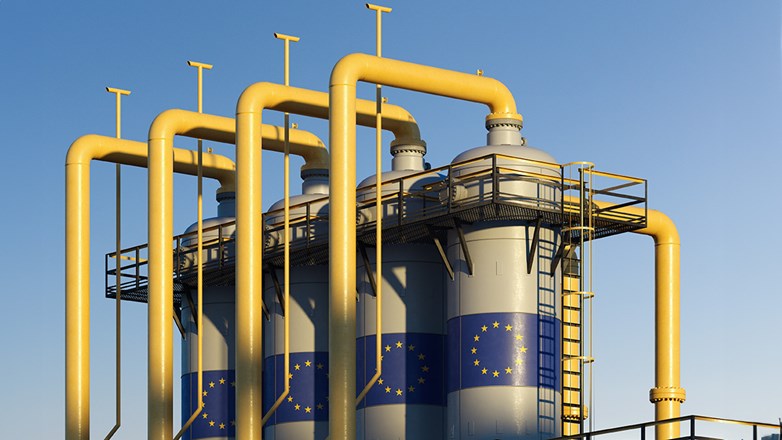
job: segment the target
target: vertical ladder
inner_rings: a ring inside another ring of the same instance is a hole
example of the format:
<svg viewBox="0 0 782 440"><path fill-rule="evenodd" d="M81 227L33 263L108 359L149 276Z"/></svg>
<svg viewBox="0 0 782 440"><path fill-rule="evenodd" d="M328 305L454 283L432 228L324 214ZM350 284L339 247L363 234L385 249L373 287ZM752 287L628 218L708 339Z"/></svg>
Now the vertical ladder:
<svg viewBox="0 0 782 440"><path fill-rule="evenodd" d="M563 168L563 194L572 201L564 204L568 220L562 230L562 317L563 321L562 348L562 375L563 385L562 412L562 435L575 435L585 432L584 423L588 416L587 396L591 401L592 363L592 339L591 322L593 299L591 268L592 251L591 244L594 237L592 172L594 165L586 162L565 165L572 171L577 171L577 176L565 177Z"/></svg>

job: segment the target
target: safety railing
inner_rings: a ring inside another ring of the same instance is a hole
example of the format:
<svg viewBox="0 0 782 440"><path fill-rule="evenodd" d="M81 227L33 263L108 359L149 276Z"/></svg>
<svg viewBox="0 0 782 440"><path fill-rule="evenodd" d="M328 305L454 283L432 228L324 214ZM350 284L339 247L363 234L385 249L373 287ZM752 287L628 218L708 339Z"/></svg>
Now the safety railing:
<svg viewBox="0 0 782 440"><path fill-rule="evenodd" d="M569 194L578 194L582 189L579 180L566 177L564 165L497 154L491 154L383 182L382 204L384 237L390 240L412 240L428 238L424 225L452 225L455 217L470 222L481 219L526 220L544 219L547 224L570 225L581 222L578 198L569 198ZM587 182L594 201L611 202L607 207L593 208L595 227L594 239L644 227L647 215L629 214L620 209L627 206L646 207L646 180L598 171L593 171L593 178ZM290 206L291 253L293 265L316 264L328 256L328 196ZM123 299L145 301L147 279L146 244L122 250L118 260L114 252L106 255L106 296L114 297L117 287L111 284L116 270L120 270ZM204 229L204 263L205 283L224 282L231 277L234 264L234 240L235 222L231 221ZM196 272L196 231L174 237L174 270L175 288L191 282ZM372 243L377 214L374 187L358 188L356 212L357 234L368 244ZM272 261L282 254L283 209L264 213L264 262ZM181 297L175 290L175 301Z"/></svg>
<svg viewBox="0 0 782 440"><path fill-rule="evenodd" d="M689 415L676 418L657 421L653 421L600 430L574 435L558 437L550 440L583 440L619 438L625 439L632 438L643 440L654 437L654 432L650 428L672 424L679 424L687 432L676 439L695 439L712 440L730 438L736 438L758 440L765 438L773 438L773 434L778 434L782 439L782 423L776 424L728 419L696 415ZM704 427L706 423L710 424Z"/></svg>

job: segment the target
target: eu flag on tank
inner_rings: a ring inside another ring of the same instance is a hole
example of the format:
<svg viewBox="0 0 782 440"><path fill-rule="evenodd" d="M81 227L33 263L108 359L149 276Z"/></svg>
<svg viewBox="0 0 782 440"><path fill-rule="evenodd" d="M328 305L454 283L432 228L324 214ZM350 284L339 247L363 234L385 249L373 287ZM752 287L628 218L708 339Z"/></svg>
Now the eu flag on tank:
<svg viewBox="0 0 782 440"><path fill-rule="evenodd" d="M328 352L298 352L290 354L290 391L276 411L266 423L270 425L280 423L299 421L328 421ZM276 355L264 358L264 381L263 385L264 413L268 412L284 389L284 355Z"/></svg>
<svg viewBox="0 0 782 440"><path fill-rule="evenodd" d="M420 404L445 405L444 360L444 335L421 333L384 333L381 338L382 374L360 404L360 408L370 406L390 404ZM357 393L359 393L376 372L375 334L357 339Z"/></svg>
<svg viewBox="0 0 782 440"><path fill-rule="evenodd" d="M488 313L461 316L451 319L448 323L448 364L454 367L448 370L448 392L466 388L484 386L523 386L559 388L559 374L560 345L559 340L560 326L559 321L552 317L527 313Z"/></svg>
<svg viewBox="0 0 782 440"><path fill-rule="evenodd" d="M203 371L203 386L202 397L204 406L201 412L183 437L188 440L195 439L217 437L235 437L235 374L234 370ZM198 379L197 373L189 373L182 376L182 424L186 422L197 407Z"/></svg>

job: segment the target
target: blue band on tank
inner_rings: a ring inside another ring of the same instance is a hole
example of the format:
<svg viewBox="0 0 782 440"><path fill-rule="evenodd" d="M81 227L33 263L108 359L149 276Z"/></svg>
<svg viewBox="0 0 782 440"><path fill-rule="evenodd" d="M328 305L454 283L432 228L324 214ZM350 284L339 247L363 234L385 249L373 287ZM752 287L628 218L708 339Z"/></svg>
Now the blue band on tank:
<svg viewBox="0 0 782 440"><path fill-rule="evenodd" d="M551 316L523 313L487 313L455 317L448 321L447 351L448 355L448 367L447 389L449 393L465 388L489 386L501 386L544 387L559 390L561 385L560 373L561 345L561 321Z"/></svg>
<svg viewBox="0 0 782 440"><path fill-rule="evenodd" d="M382 335L382 374L357 408L362 408L379 405L400 404L412 405L417 404L445 406L444 348L445 336L440 334L420 333L389 333ZM357 394L361 391L376 372L375 335L357 338Z"/></svg>
<svg viewBox="0 0 782 440"><path fill-rule="evenodd" d="M268 421L266 426L281 423L307 421L328 421L328 352L299 352L290 354L290 391L282 403ZM264 360L263 406L264 415L271 408L284 389L284 355L267 356Z"/></svg>
<svg viewBox="0 0 782 440"><path fill-rule="evenodd" d="M204 408L183 437L187 440L217 437L235 437L235 370L230 370L203 371L203 398ZM197 407L198 379L198 373L190 373L182 375L182 424L186 422Z"/></svg>

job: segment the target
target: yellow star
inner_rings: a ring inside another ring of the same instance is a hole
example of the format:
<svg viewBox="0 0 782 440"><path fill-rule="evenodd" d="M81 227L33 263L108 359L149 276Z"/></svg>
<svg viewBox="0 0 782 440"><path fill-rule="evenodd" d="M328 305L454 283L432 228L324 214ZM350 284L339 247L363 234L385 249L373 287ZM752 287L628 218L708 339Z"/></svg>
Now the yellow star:
<svg viewBox="0 0 782 440"><path fill-rule="evenodd" d="M495 369L492 373L493 377L499 377L499 372L496 370Z"/></svg>
<svg viewBox="0 0 782 440"><path fill-rule="evenodd" d="M212 427L216 424L215 423L214 421L210 421L209 424L210 427Z"/></svg>
<svg viewBox="0 0 782 440"><path fill-rule="evenodd" d="M512 330L512 326L509 324L505 326L505 330L509 332L510 331Z"/></svg>
<svg viewBox="0 0 782 440"><path fill-rule="evenodd" d="M481 328L482 332L486 332L488 328L486 325L483 325Z"/></svg>
<svg viewBox="0 0 782 440"><path fill-rule="evenodd" d="M415 387L411 385L408 387L408 391L410 392L414 392L415 391Z"/></svg>
<svg viewBox="0 0 782 440"><path fill-rule="evenodd" d="M220 378L219 381L220 384L223 385L225 384L226 380L224 378Z"/></svg>
<svg viewBox="0 0 782 440"><path fill-rule="evenodd" d="M389 345L387 345L384 347L386 352L390 352L391 350L391 346Z"/></svg>
<svg viewBox="0 0 782 440"><path fill-rule="evenodd" d="M409 351L413 351L415 350L415 346L411 344L409 346L408 344L408 349Z"/></svg>
<svg viewBox="0 0 782 440"><path fill-rule="evenodd" d="M473 347L472 349L471 347L471 354L476 354L477 352L477 348Z"/></svg>
<svg viewBox="0 0 782 440"><path fill-rule="evenodd" d="M300 371L300 366L298 363L294 365L294 369L298 371L299 369Z"/></svg>
<svg viewBox="0 0 782 440"><path fill-rule="evenodd" d="M382 362L384 359L384 355L381 355L380 358Z"/></svg>
<svg viewBox="0 0 782 440"><path fill-rule="evenodd" d="M396 391L396 395L399 396L403 395L402 394L402 390L398 388Z"/></svg>
<svg viewBox="0 0 782 440"><path fill-rule="evenodd" d="M378 384L383 385L384 381L384 379L380 378L378 380Z"/></svg>
<svg viewBox="0 0 782 440"><path fill-rule="evenodd" d="M307 360L305 360L305 366L307 367L311 367L311 361Z"/></svg>
<svg viewBox="0 0 782 440"><path fill-rule="evenodd" d="M321 410L325 407L320 403L319 402L316 406L316 408L319 410Z"/></svg>
<svg viewBox="0 0 782 440"><path fill-rule="evenodd" d="M400 350L403 346L402 342L401 341L397 341L395 345L396 345L396 348L400 348Z"/></svg>
<svg viewBox="0 0 782 440"><path fill-rule="evenodd" d="M209 385L210 388L214 388L215 383L214 382L210 382Z"/></svg>
<svg viewBox="0 0 782 440"><path fill-rule="evenodd" d="M208 393L205 389L202 393L203 396L207 396L208 394Z"/></svg>
<svg viewBox="0 0 782 440"><path fill-rule="evenodd" d="M479 335L475 335L474 337L474 341L476 342L480 341L480 337Z"/></svg>
<svg viewBox="0 0 782 440"><path fill-rule="evenodd" d="M520 365L522 364L522 360L521 358L517 358L516 360L515 358L515 363L516 365Z"/></svg>
<svg viewBox="0 0 782 440"><path fill-rule="evenodd" d="M494 329L495 328L499 328L499 322L496 321L492 323Z"/></svg>
<svg viewBox="0 0 782 440"><path fill-rule="evenodd" d="M480 361L481 360L478 359L474 360L474 364L475 366L479 366L480 365Z"/></svg>
<svg viewBox="0 0 782 440"><path fill-rule="evenodd" d="M294 409L297 411L301 409L299 408L301 408L299 404L295 404L294 407Z"/></svg>
<svg viewBox="0 0 782 440"><path fill-rule="evenodd" d="M429 367L425 365L421 367L421 369L423 372L427 372L429 371Z"/></svg>
<svg viewBox="0 0 782 440"><path fill-rule="evenodd" d="M201 408L204 408L206 406L206 402L202 402L201 404Z"/></svg>
<svg viewBox="0 0 782 440"><path fill-rule="evenodd" d="M289 373L289 379L292 379L293 378L293 374L291 373Z"/></svg>
<svg viewBox="0 0 782 440"><path fill-rule="evenodd" d="M323 369L323 364L321 363L319 363L316 365L317 369Z"/></svg>
<svg viewBox="0 0 782 440"><path fill-rule="evenodd" d="M418 356L419 361L420 360L424 360L425 359L425 355L422 353L421 352Z"/></svg>
<svg viewBox="0 0 782 440"><path fill-rule="evenodd" d="M387 386L386 388L385 386L385 391L386 393L390 393L391 389L391 388Z"/></svg>
<svg viewBox="0 0 782 440"><path fill-rule="evenodd" d="M225 425L224 423L220 423L219 425L219 429L225 429Z"/></svg>
<svg viewBox="0 0 782 440"><path fill-rule="evenodd" d="M516 334L515 337L516 340L520 340L519 341L523 339L523 336L520 334Z"/></svg>
<svg viewBox="0 0 782 440"><path fill-rule="evenodd" d="M484 367L481 371L481 372L483 375L487 374L487 371L489 371L485 368Z"/></svg>
<svg viewBox="0 0 782 440"><path fill-rule="evenodd" d="M311 407L307 406L306 408L305 406L305 412L307 413L311 413Z"/></svg>
<svg viewBox="0 0 782 440"><path fill-rule="evenodd" d="M512 369L509 367L508 366L505 370L506 375L507 374L511 374L512 373Z"/></svg>
<svg viewBox="0 0 782 440"><path fill-rule="evenodd" d="M208 414L206 413L205 412L202 416L203 419L207 419L208 418Z"/></svg>
<svg viewBox="0 0 782 440"><path fill-rule="evenodd" d="M424 384L426 380L425 378L421 377L418 378L418 383L420 384Z"/></svg>
<svg viewBox="0 0 782 440"><path fill-rule="evenodd" d="M287 399L288 402L293 402L293 398L292 396L288 396Z"/></svg>
<svg viewBox="0 0 782 440"><path fill-rule="evenodd" d="M526 353L527 352L527 348L526 346L522 346L520 349L521 354L522 353Z"/></svg>

